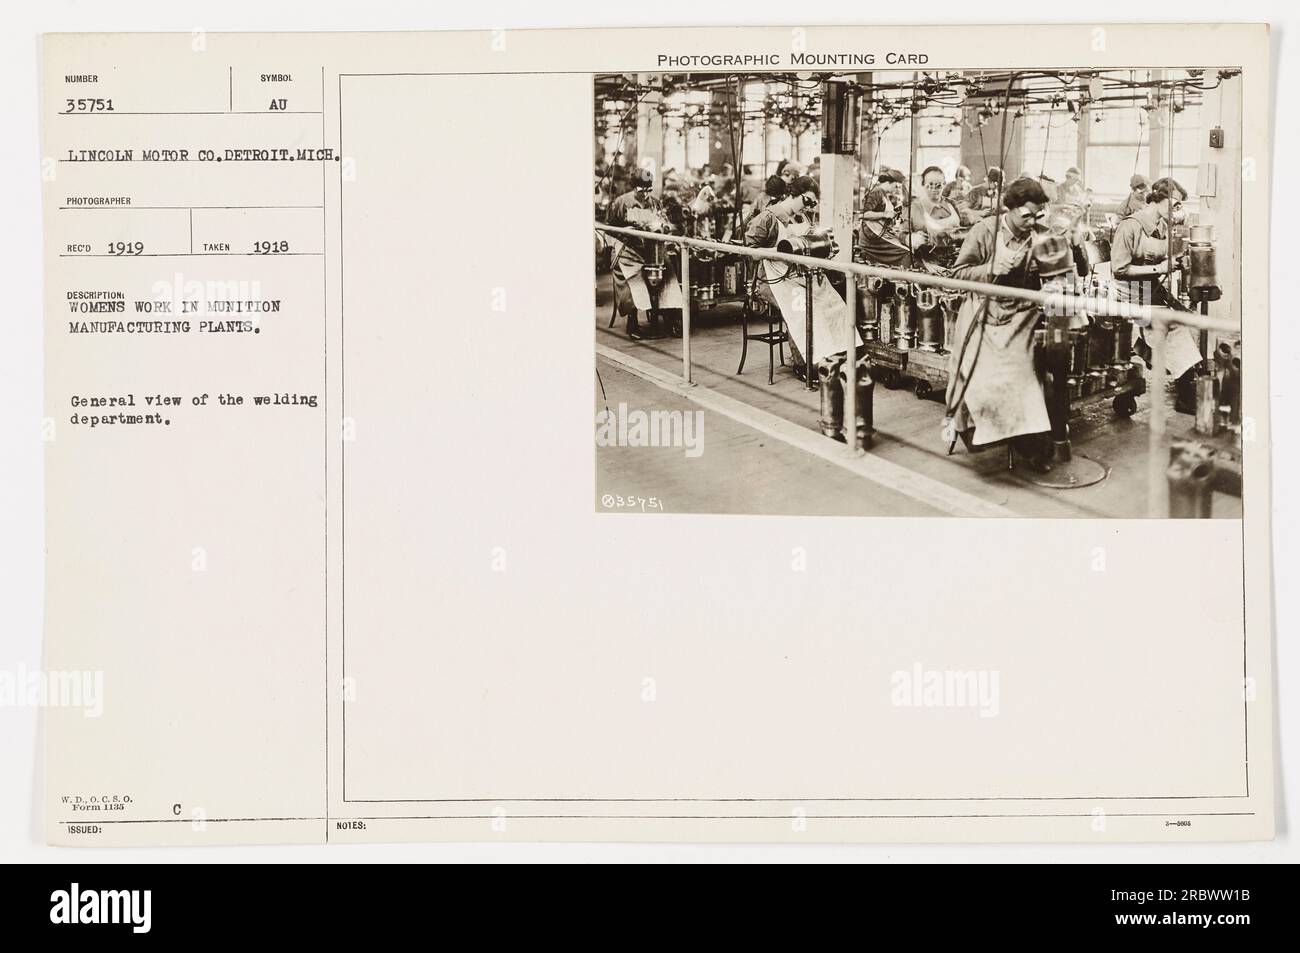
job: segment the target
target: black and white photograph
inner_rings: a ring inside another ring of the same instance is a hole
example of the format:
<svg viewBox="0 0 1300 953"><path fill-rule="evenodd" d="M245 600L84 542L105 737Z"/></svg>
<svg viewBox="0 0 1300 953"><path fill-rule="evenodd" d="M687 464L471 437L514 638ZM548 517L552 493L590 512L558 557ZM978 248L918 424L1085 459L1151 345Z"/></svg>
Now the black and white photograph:
<svg viewBox="0 0 1300 953"><path fill-rule="evenodd" d="M1252 437L1241 409L1241 187L1253 170L1241 150L1241 67L967 70L875 69L875 56L805 56L809 71L598 74L594 83L594 149L597 510L734 514L1095 518L1240 518L1243 441Z"/></svg>
<svg viewBox="0 0 1300 953"><path fill-rule="evenodd" d="M952 864L889 878L876 908L942 936L1106 935L1237 938L1276 922L1284 892L1259 866L1295 862L1297 741L1292 528L1298 524L1288 386L1300 373L1300 326L1288 317L1295 238L1294 15L1259 1L1231 10L1192 0L1158 22L1110 0L1079 10L868 9L838 0L799 10L767 0L734 11L666 0L652 8L495 4L435 9L405 0L345 5L54 0L16 11L4 47L9 312L0 381L12 439L0 442L5 611L0 638L0 862L42 866L0 902L13 936L172 939L311 931L311 877L284 878L278 864L330 864L360 940L400 927L401 872L412 863ZM967 863L1022 865L1007 878L969 878Z"/></svg>

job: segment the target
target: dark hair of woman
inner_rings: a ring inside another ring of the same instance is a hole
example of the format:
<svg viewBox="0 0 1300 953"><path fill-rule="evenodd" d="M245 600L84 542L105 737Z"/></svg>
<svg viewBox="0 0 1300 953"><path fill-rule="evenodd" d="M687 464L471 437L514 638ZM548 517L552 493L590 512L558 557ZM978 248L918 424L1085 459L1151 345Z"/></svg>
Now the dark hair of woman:
<svg viewBox="0 0 1300 953"><path fill-rule="evenodd" d="M1189 193L1176 180L1170 177L1164 177L1153 182L1146 200L1148 204L1161 202L1176 194L1176 201L1184 201Z"/></svg>
<svg viewBox="0 0 1300 953"><path fill-rule="evenodd" d="M1042 206L1047 204L1048 199L1043 187L1034 179L1018 179L1005 188L1002 194L1002 202L1005 207L1010 210L1018 208L1029 202Z"/></svg>

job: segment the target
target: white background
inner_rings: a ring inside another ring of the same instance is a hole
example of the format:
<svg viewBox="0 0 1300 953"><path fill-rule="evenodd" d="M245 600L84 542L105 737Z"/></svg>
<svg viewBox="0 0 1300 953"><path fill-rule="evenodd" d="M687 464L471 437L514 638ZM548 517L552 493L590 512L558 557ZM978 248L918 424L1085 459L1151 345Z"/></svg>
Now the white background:
<svg viewBox="0 0 1300 953"><path fill-rule="evenodd" d="M65 0L8 9L1 44L5 202L0 226L7 333L0 351L0 395L5 438L0 444L0 669L40 667L43 584L42 364L40 169L38 68L41 32L409 30L551 27L729 25L729 16L704 14L699 4L670 0L630 9L607 3L571 2L560 12L543 13L536 4L479 2L466 9L433 11L423 3L316 4L306 9L270 10L268 3L231 0L219 6L138 0L106 7ZM1294 643L1295 590L1278 585L1276 612L1277 654L1279 835L1272 844L1165 847L840 846L516 845L409 845L147 850L46 849L39 814L42 765L37 710L0 708L0 861L334 861L379 860L482 861L851 861L1294 861L1300 858L1288 822L1295 793L1286 787L1287 768L1297 762L1297 702L1288 690L1300 680ZM1291 488L1298 456L1288 440L1286 400L1300 369L1300 338L1289 310L1293 295L1285 280L1297 249L1293 231L1297 150L1295 124L1286 122L1274 126L1272 266L1274 313L1270 374L1278 443L1273 449L1276 581L1295 578L1297 502ZM1281 2L1234 4L1234 18L1273 22L1274 117L1293 116L1296 106L1295 67L1286 53L1294 17ZM752 0L726 9L743 11L745 25L864 22L861 3L827 0L796 9L787 2ZM1225 12L1222 3L1183 2L1176 11L1152 6L1149 18L1176 15L1185 20L1219 20ZM964 23L985 12L964 4L936 0L924 8L930 22ZM1097 23L1141 21L1132 4L1094 0L1087 11ZM1001 23L1043 22L1042 5L1006 2L997 8ZM913 17L881 18L877 7L871 22L911 22Z"/></svg>

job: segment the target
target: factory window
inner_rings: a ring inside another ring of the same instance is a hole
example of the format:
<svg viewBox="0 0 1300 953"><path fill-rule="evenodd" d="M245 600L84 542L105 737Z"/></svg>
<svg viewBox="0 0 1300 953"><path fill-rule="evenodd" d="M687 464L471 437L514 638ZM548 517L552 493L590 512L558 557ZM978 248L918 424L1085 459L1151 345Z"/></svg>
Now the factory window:
<svg viewBox="0 0 1300 953"><path fill-rule="evenodd" d="M747 83L743 95L747 120L745 146L742 150L744 161L757 167L761 163L769 175L783 159L798 160L805 165L820 153L819 101L815 94L816 84L794 84L787 82Z"/></svg>
<svg viewBox="0 0 1300 953"><path fill-rule="evenodd" d="M1200 104L1188 104L1183 110L1174 113L1171 129L1168 109L1151 112L1137 107L1095 109L1089 123L1086 178L1099 200L1105 202L1120 202L1127 193L1128 179L1136 173L1151 179L1163 176L1173 176L1189 191L1187 210L1194 213L1199 207L1197 191L1202 139ZM1160 147L1154 161L1150 151L1153 121L1156 125L1156 140Z"/></svg>
<svg viewBox="0 0 1300 953"><path fill-rule="evenodd" d="M745 130L744 140L741 150L743 165L751 167L754 175L765 177L765 147L763 139L763 128L757 124L751 128L747 123Z"/></svg>
<svg viewBox="0 0 1300 953"><path fill-rule="evenodd" d="M886 119L875 129L874 160L875 171L885 168L893 168L907 173L910 166L911 145L910 122L905 119Z"/></svg>
<svg viewBox="0 0 1300 953"><path fill-rule="evenodd" d="M691 90L677 92L665 97L663 159L665 169L679 171L692 168L697 169L709 161L710 138L708 125L711 96L707 91Z"/></svg>
<svg viewBox="0 0 1300 953"><path fill-rule="evenodd" d="M911 94L908 90L885 87L877 90L872 101L865 111L866 136L869 141L871 173L877 173L884 168L892 168L907 174L912 164L913 135L909 102ZM896 83L908 81L913 74L894 71L878 73L874 78L881 83Z"/></svg>
<svg viewBox="0 0 1300 953"><path fill-rule="evenodd" d="M746 83L741 98L745 114L745 143L741 148L744 164L753 166L755 173L765 177L774 172L782 159L800 159L806 163L820 150L820 133L813 127L809 128L806 114L810 107L809 100L784 82L768 83Z"/></svg>
<svg viewBox="0 0 1300 953"><path fill-rule="evenodd" d="M605 160L610 163L621 160L627 146L635 141L635 118L626 116L631 104L623 101L606 101L604 105L602 146Z"/></svg>
<svg viewBox="0 0 1300 953"><path fill-rule="evenodd" d="M759 82L750 82L743 86L741 107L744 115L744 142L741 149L743 165L752 166L755 175L762 179L767 178L770 146L766 115L767 84Z"/></svg>
<svg viewBox="0 0 1300 953"><path fill-rule="evenodd" d="M1061 105L1055 108L1045 104L1027 107L1023 120L1023 171L1035 177L1046 176L1058 183L1064 181L1066 169L1078 165L1078 146L1079 126L1068 110ZM1091 169L1086 174L1086 185L1092 186L1093 173Z"/></svg>
<svg viewBox="0 0 1300 953"><path fill-rule="evenodd" d="M931 107L918 115L916 126L916 148L915 169L917 173L932 165L936 165L943 169L946 181L954 180L956 167L961 163L961 137L960 110L955 108Z"/></svg>
<svg viewBox="0 0 1300 953"><path fill-rule="evenodd" d="M1160 157L1161 174L1175 178L1189 193L1186 208L1190 214L1199 210L1198 180L1202 146L1201 109L1199 104L1189 104L1180 112L1176 112L1173 117L1172 133L1167 137L1172 149L1172 163L1167 152Z"/></svg>
<svg viewBox="0 0 1300 953"><path fill-rule="evenodd" d="M687 167L686 158L686 140L684 131L685 125L684 118L678 115L665 115L664 126L664 143L663 150L665 171L670 170L681 171Z"/></svg>
<svg viewBox="0 0 1300 953"><path fill-rule="evenodd" d="M789 131L781 126L785 116L793 107L787 84L754 82L745 85L744 99L747 121L754 125L746 127L746 145L742 151L746 162L757 166L761 164L764 178L773 173L782 160L793 158L793 143Z"/></svg>
<svg viewBox="0 0 1300 953"><path fill-rule="evenodd" d="M1091 109L1085 120L1089 123L1086 156L1086 180L1098 202L1118 203L1127 195L1129 179L1135 174L1150 175L1150 144L1149 117L1145 111L1136 107L1106 107Z"/></svg>
<svg viewBox="0 0 1300 953"><path fill-rule="evenodd" d="M806 128L794 138L795 148L795 158L805 166L816 156L820 154L821 138L820 127Z"/></svg>
<svg viewBox="0 0 1300 953"><path fill-rule="evenodd" d="M712 158L711 154L713 143L710 127L706 118L690 128L686 137L686 164L688 168L697 169L708 165Z"/></svg>

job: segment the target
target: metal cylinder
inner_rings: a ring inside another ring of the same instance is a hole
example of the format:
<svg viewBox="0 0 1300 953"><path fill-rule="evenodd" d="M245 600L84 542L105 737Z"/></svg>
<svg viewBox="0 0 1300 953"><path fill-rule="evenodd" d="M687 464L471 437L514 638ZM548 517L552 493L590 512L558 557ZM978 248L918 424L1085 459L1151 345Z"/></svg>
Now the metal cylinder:
<svg viewBox="0 0 1300 953"><path fill-rule="evenodd" d="M861 132L858 115L858 95L856 90L843 81L825 81L821 86L823 115L822 152L852 155L858 150Z"/></svg>
<svg viewBox="0 0 1300 953"><path fill-rule="evenodd" d="M854 296L854 302L855 320L863 341L872 340L875 336L879 321L878 306L875 295L870 289L866 280L856 276L849 276L848 281L853 282L856 289Z"/></svg>
<svg viewBox="0 0 1300 953"><path fill-rule="evenodd" d="M893 338L896 348L900 350L910 350L916 346L916 326L912 300L913 296L912 287L906 284L896 284L895 289L895 299L896 305L894 334Z"/></svg>
<svg viewBox="0 0 1300 953"><path fill-rule="evenodd" d="M855 418L855 425L857 445L865 448L870 446L874 429L874 413L873 409L874 383L870 373L870 358L865 354L856 361ZM838 374L841 396L848 385L847 373L850 366L840 354L841 362L839 366Z"/></svg>
<svg viewBox="0 0 1300 953"><path fill-rule="evenodd" d="M1194 428L1196 432L1203 435L1212 436L1219 432L1219 393L1218 382L1213 375L1203 375L1195 379L1195 413Z"/></svg>
<svg viewBox="0 0 1300 953"><path fill-rule="evenodd" d="M1131 361L1132 351L1132 323L1124 318L1109 318L1113 331L1111 338L1111 349L1110 360L1112 364L1127 363Z"/></svg>
<svg viewBox="0 0 1300 953"><path fill-rule="evenodd" d="M1215 468L1213 451L1199 444L1190 442L1178 442L1171 447L1171 460L1166 472L1169 494L1169 517L1174 518L1209 518L1212 514L1212 493Z"/></svg>
<svg viewBox="0 0 1300 953"><path fill-rule="evenodd" d="M940 305L939 296L933 289L919 288L916 295L916 301L918 332L917 345L919 350L933 352L942 350L944 343L944 314Z"/></svg>
<svg viewBox="0 0 1300 953"><path fill-rule="evenodd" d="M912 322L911 308L904 306L901 310L900 321L895 331L894 340L895 347L899 350L910 350L916 347L917 341L916 327Z"/></svg>
<svg viewBox="0 0 1300 953"><path fill-rule="evenodd" d="M803 235L791 236L780 239L777 243L776 250L781 253L807 256L819 258L830 258L834 247L834 238L829 230L815 230Z"/></svg>
<svg viewBox="0 0 1300 953"><path fill-rule="evenodd" d="M870 277L855 277L859 290L856 307L860 313L859 324L864 341L880 340L880 331L881 313L883 309L883 299L888 293L885 280L871 275Z"/></svg>
<svg viewBox="0 0 1300 953"><path fill-rule="evenodd" d="M941 308L943 312L944 330L943 335L944 349L949 350L948 345L954 341L956 325L962 302L965 298L964 293L948 291L941 298Z"/></svg>
<svg viewBox="0 0 1300 953"><path fill-rule="evenodd" d="M1189 230L1187 249L1187 294L1194 301L1217 301L1221 294L1217 281L1217 266L1213 232L1213 227L1209 225L1194 225Z"/></svg>
<svg viewBox="0 0 1300 953"><path fill-rule="evenodd" d="M1065 275L1074 269L1074 262L1071 247L1067 239L1052 232L1043 231L1035 233L1031 243L1032 256L1040 277L1045 279Z"/></svg>
<svg viewBox="0 0 1300 953"><path fill-rule="evenodd" d="M938 307L920 312L919 319L918 342L918 349L923 351L936 352L943 350L944 344L944 313Z"/></svg>
<svg viewBox="0 0 1300 953"><path fill-rule="evenodd" d="M843 428L843 379L842 370L846 355L842 353L825 358L817 364L816 370L820 393L820 407L819 426L824 436L836 437Z"/></svg>
<svg viewBox="0 0 1300 953"><path fill-rule="evenodd" d="M1189 274L1188 287L1189 291L1208 288L1217 287L1217 271L1216 252L1214 246L1202 246L1192 245L1189 249Z"/></svg>

